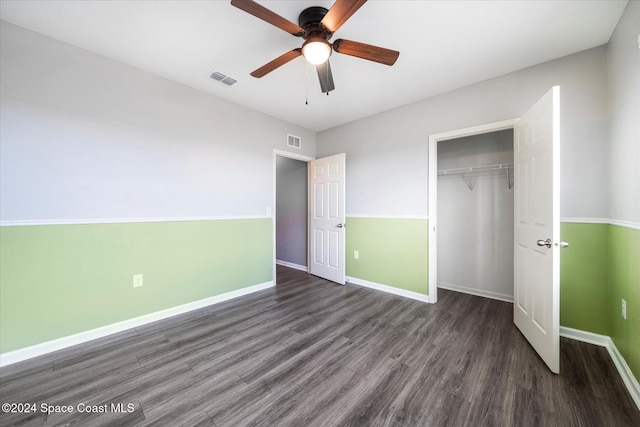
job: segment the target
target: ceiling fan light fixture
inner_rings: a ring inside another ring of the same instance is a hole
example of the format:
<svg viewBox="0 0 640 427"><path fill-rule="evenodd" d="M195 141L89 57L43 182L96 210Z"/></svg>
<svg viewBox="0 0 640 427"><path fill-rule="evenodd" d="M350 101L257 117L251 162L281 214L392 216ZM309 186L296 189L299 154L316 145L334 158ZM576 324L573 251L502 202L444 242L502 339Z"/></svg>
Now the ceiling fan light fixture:
<svg viewBox="0 0 640 427"><path fill-rule="evenodd" d="M307 61L314 65L318 65L323 63L327 61L331 54L332 48L329 42L324 39L320 38L310 38L306 40L302 47L302 52L303 56L307 59Z"/></svg>

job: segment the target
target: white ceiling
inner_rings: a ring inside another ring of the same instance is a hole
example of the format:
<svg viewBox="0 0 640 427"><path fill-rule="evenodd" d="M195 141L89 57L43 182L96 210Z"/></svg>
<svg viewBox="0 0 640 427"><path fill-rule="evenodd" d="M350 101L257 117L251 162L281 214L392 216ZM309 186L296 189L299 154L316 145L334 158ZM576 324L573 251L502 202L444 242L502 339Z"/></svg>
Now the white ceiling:
<svg viewBox="0 0 640 427"><path fill-rule="evenodd" d="M300 46L303 41L234 7L226 0L204 1L115 1L1 0L0 8L1 19L169 79L315 131L322 130L480 81L607 43L626 5L628 0L440 1L370 0L337 31L332 39L343 38L401 51L397 63L391 67L335 53L330 58L336 89L327 96L321 93L315 70L300 57L260 79L250 77L250 72L287 51ZM263 5L295 23L300 12L308 6L332 6L333 0L300 0L296 1L258 1ZM208 78L214 68L238 80L234 86L229 87ZM307 92L309 105L304 105Z"/></svg>

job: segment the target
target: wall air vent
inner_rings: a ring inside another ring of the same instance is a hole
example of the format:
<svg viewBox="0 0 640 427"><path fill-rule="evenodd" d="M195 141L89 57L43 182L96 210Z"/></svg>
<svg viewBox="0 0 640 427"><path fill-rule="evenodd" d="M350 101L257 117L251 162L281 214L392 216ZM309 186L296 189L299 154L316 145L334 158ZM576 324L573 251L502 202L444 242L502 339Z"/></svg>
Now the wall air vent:
<svg viewBox="0 0 640 427"><path fill-rule="evenodd" d="M289 134L287 136L287 146L300 149L301 147L301 139L300 137Z"/></svg>
<svg viewBox="0 0 640 427"><path fill-rule="evenodd" d="M236 83L238 81L216 70L214 70L210 75L211 78L224 84L230 86Z"/></svg>

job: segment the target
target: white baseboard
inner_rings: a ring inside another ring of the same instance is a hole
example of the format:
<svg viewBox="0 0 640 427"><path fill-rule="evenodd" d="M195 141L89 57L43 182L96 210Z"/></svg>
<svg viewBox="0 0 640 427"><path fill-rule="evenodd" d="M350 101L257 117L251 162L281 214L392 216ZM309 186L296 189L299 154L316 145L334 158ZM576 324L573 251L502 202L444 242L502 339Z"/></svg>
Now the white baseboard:
<svg viewBox="0 0 640 427"><path fill-rule="evenodd" d="M489 291L461 286L444 282L438 282L437 287L458 292L474 295L487 298L513 303L513 296Z"/></svg>
<svg viewBox="0 0 640 427"><path fill-rule="evenodd" d="M560 336L571 339L605 347L606 347L623 381L636 405L640 410L640 385L625 360L620 353L611 338L607 336L561 326L560 329Z"/></svg>
<svg viewBox="0 0 640 427"><path fill-rule="evenodd" d="M275 264L299 270L306 272L308 272L308 270L307 266L305 266L276 259Z"/></svg>
<svg viewBox="0 0 640 427"><path fill-rule="evenodd" d="M237 290L181 305L120 322L75 334L28 347L0 354L0 367L9 365L59 350L96 339L154 322L233 299L275 286L274 281L270 281Z"/></svg>
<svg viewBox="0 0 640 427"><path fill-rule="evenodd" d="M402 289L357 278L351 277L347 277L346 280L349 283L373 289L392 294L416 300L423 302L431 303L429 296L415 292Z"/></svg>
<svg viewBox="0 0 640 427"><path fill-rule="evenodd" d="M560 326L560 336L563 337L583 342L600 346L607 347L614 344L609 336L608 336L571 328L562 326Z"/></svg>

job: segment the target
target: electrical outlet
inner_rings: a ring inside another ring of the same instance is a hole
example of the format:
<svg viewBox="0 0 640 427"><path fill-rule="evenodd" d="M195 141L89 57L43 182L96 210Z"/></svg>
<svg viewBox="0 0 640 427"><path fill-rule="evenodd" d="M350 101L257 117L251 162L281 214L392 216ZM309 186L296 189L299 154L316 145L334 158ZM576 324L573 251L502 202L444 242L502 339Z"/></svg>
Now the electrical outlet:
<svg viewBox="0 0 640 427"><path fill-rule="evenodd" d="M143 274L134 274L133 277L133 286L134 288L143 286Z"/></svg>
<svg viewBox="0 0 640 427"><path fill-rule="evenodd" d="M627 316L627 311L626 302L623 298L621 301L621 313L622 317L626 320Z"/></svg>
<svg viewBox="0 0 640 427"><path fill-rule="evenodd" d="M359 252L358 250L354 250L354 259L359 259Z"/></svg>

